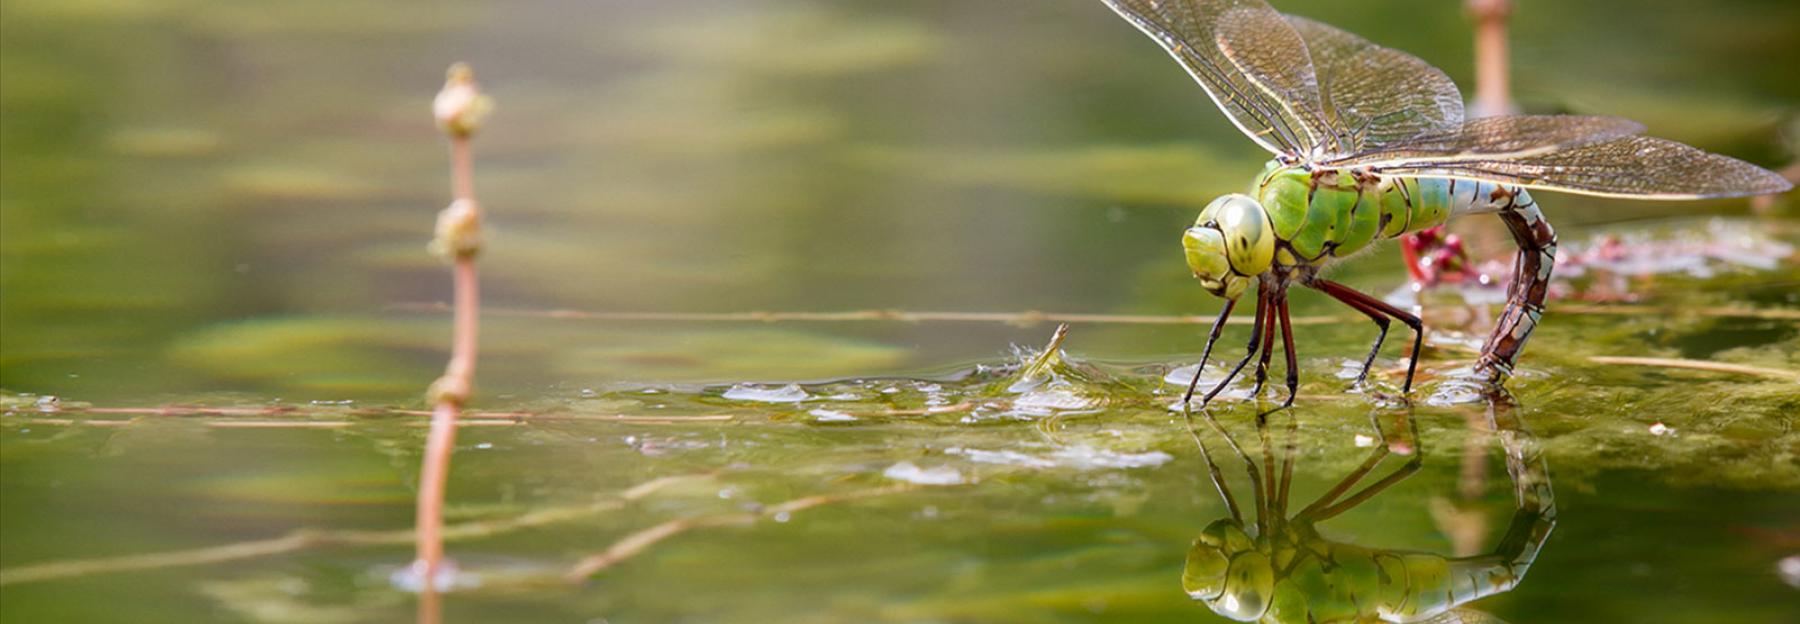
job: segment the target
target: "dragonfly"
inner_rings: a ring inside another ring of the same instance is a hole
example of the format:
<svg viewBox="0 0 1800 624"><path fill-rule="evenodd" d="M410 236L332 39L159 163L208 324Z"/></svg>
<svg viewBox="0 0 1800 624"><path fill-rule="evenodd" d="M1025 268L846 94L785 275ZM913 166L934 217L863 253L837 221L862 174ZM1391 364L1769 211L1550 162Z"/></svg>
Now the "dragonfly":
<svg viewBox="0 0 1800 624"><path fill-rule="evenodd" d="M1287 296L1291 284L1319 290L1371 319L1379 331L1355 383L1363 385L1394 320L1414 333L1402 392L1410 396L1424 336L1422 320L1407 311L1321 276L1321 269L1381 241L1424 230L1466 214L1496 214L1509 230L1518 248L1504 308L1472 369L1478 381L1497 388L1513 371L1523 347L1541 319L1558 241L1530 189L1651 200L1682 200L1775 194L1793 188L1787 180L1755 165L1668 140L1643 136L1645 126L1619 117L1530 114L1466 119L1460 90L1442 71L1415 57L1307 18L1279 13L1262 0L1102 0L1175 59L1238 129L1273 155L1247 193L1226 194L1209 203L1182 237L1186 263L1204 288L1225 300L1181 405L1191 404L1203 369L1239 299L1254 282L1256 311L1246 355L1200 401L1204 407L1260 353L1252 396L1261 397L1279 327L1286 364L1287 407L1291 406L1299 384Z"/></svg>
<svg viewBox="0 0 1800 624"><path fill-rule="evenodd" d="M1388 440L1376 421L1377 442L1368 459L1299 512L1289 512L1288 501L1293 471L1295 423L1291 413L1278 471L1268 419L1256 419L1264 463L1259 467L1210 413L1204 419L1244 465L1253 493L1254 523L1249 525L1209 449L1188 415L1188 431L1198 445L1213 484L1230 515L1210 523L1191 544L1181 578L1184 592L1222 616L1239 621L1273 624L1343 622L1421 622L1443 624L1499 621L1466 605L1478 599L1509 591L1522 581L1556 525L1557 511L1541 449L1508 403L1489 401L1488 426L1498 435L1513 488L1514 512L1505 533L1489 551L1474 556L1451 557L1429 552L1365 547L1321 537L1316 524L1349 511L1416 473L1424 460L1415 423L1408 412L1396 440ZM1399 445L1418 449L1400 468L1351 493Z"/></svg>

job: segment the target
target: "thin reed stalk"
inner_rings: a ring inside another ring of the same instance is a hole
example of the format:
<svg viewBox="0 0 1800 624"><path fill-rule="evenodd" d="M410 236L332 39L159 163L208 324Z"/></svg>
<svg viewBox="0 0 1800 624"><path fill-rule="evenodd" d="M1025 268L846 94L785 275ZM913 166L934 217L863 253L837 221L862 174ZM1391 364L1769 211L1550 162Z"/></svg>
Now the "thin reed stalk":
<svg viewBox="0 0 1800 624"><path fill-rule="evenodd" d="M492 104L479 90L469 66L460 63L450 67L445 85L433 102L433 114L450 141L451 181L454 201L439 214L431 250L453 262L454 310L451 356L444 375L433 383L427 395L433 407L422 464L417 500L415 533L416 557L412 567L423 593L419 614L421 621L436 621L440 575L446 568L443 545L443 508L458 418L472 391L478 350L479 322L479 283L475 260L482 246L480 207L474 196L471 139Z"/></svg>
<svg viewBox="0 0 1800 624"><path fill-rule="evenodd" d="M1512 9L1511 0L1468 0L1467 11L1475 23L1476 91L1472 116L1483 117L1516 113L1516 108L1510 95L1508 22Z"/></svg>

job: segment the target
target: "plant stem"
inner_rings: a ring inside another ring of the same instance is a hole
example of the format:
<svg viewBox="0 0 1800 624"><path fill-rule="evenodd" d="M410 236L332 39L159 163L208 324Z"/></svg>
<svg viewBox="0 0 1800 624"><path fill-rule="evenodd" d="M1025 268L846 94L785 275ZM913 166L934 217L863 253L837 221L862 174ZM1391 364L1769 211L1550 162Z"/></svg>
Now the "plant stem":
<svg viewBox="0 0 1800 624"><path fill-rule="evenodd" d="M1475 44L1476 76L1475 117L1480 117L1510 114L1515 110L1510 94L1509 73L1509 56L1507 32L1508 20L1512 9L1511 0L1468 0L1469 13L1476 23Z"/></svg>
<svg viewBox="0 0 1800 624"><path fill-rule="evenodd" d="M491 105L475 84L472 70L459 63L450 69L445 86L433 102L433 113L450 140L451 182L454 202L439 215L433 249L453 260L454 313L451 356L444 375L433 384L429 394L433 407L422 465L416 511L416 557L412 569L419 577L422 594L419 606L419 620L434 622L439 619L438 578L445 565L443 546L443 508L458 418L473 389L479 330L479 287L475 259L481 247L481 214L474 196L471 138Z"/></svg>

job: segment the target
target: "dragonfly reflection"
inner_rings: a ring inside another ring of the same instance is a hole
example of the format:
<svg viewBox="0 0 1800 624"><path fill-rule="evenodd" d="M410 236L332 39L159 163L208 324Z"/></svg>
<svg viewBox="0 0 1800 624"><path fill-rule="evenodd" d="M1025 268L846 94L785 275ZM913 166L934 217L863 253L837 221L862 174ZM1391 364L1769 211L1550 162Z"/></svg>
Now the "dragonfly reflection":
<svg viewBox="0 0 1800 624"><path fill-rule="evenodd" d="M1244 466L1252 493L1252 510L1241 509L1192 416L1188 426L1231 516L1210 523L1190 547L1182 577L1183 590L1218 614L1238 621L1274 623L1315 622L1492 622L1494 618L1463 607L1474 600L1511 590L1521 581L1556 523L1556 512L1546 466L1534 439L1505 402L1490 401L1487 419L1501 445L1513 487L1515 511L1503 537L1484 555L1454 557L1419 551L1381 549L1334 541L1320 535L1315 526L1366 502L1417 472L1424 459L1410 411L1390 437L1376 420L1377 442L1367 459L1307 506L1290 514L1289 495L1294 467L1296 421L1290 415L1284 428L1259 418L1260 466L1217 421L1204 414L1198 416ZM1396 470L1356 490L1395 449L1417 448ZM1254 524L1246 524L1245 513L1254 514Z"/></svg>

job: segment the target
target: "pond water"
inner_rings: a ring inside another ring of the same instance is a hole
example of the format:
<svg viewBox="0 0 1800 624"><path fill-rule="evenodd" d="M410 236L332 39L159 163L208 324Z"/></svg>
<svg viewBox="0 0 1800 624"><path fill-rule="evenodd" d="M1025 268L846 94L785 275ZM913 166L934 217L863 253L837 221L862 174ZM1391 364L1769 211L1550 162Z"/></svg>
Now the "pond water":
<svg viewBox="0 0 1800 624"><path fill-rule="evenodd" d="M447 621L1220 621L1182 588L1193 542L1231 509L1210 480L1202 440L1250 522L1253 488L1224 433L1265 469L1291 449L1293 512L1387 449L1366 485L1417 459L1417 469L1317 525L1319 541L1448 557L1517 549L1518 484L1553 483L1555 525L1518 587L1469 605L1508 622L1800 622L1800 263L1800 222L1790 197L1754 213L1746 201L1635 203L1544 193L1539 199L1571 249L1615 239L1637 254L1566 281L1502 401L1440 402L1491 316L1484 292L1423 294L1431 333L1413 408L1390 401L1400 346L1384 350L1375 393L1349 392L1345 363L1365 353L1374 328L1352 312L1309 292L1294 296L1303 381L1297 406L1258 425L1246 386L1192 420L1168 409L1219 305L1193 283L1177 252L1177 235L1212 197L1247 185L1265 159L1166 57L1097 2L566 2L387 4L7 0L0 36L0 620L369 622L412 618L414 597L389 581L410 550L425 385L441 371L448 341L449 272L424 251L435 211L448 201L445 155L427 108L450 61L470 61L500 105L474 147L490 242L481 262L486 315L474 417L460 433L449 492L450 550L471 585L445 597ZM1516 92L1529 111L1615 114L1643 121L1652 133L1775 167L1792 160L1800 98L1800 4L1774 1L1521 3L1514 29ZM1469 30L1458 3L1369 2L1352 13L1315 0L1277 4L1418 55L1471 85ZM1406 274L1392 245L1345 264L1335 278L1378 295L1402 289ZM1497 220L1457 224L1479 259L1510 254ZM1737 373L1627 364L1602 357L1702 360L1739 366ZM1072 321L1058 358L1036 359L1059 319ZM756 312L864 312L826 319L731 315ZM1237 350L1248 330L1234 325L1215 360Z"/></svg>

